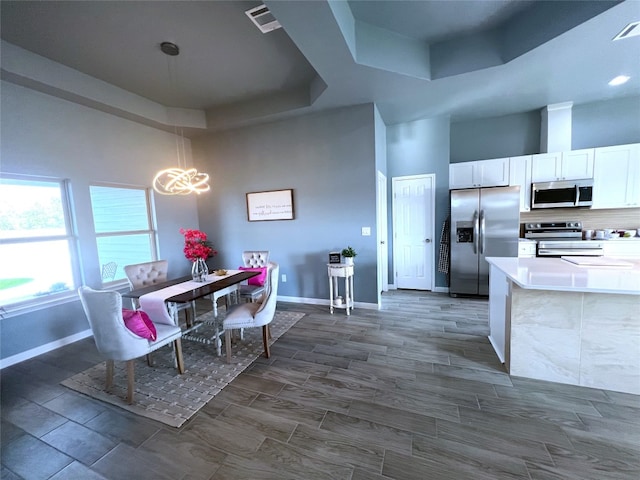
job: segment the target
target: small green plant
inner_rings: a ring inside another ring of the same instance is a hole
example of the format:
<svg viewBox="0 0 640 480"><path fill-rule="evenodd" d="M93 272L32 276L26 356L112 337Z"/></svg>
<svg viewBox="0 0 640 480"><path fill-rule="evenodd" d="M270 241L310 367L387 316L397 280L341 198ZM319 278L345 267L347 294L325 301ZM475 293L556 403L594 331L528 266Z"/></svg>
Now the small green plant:
<svg viewBox="0 0 640 480"><path fill-rule="evenodd" d="M356 257L357 255L356 251L350 246L348 246L341 251L342 256L345 257Z"/></svg>

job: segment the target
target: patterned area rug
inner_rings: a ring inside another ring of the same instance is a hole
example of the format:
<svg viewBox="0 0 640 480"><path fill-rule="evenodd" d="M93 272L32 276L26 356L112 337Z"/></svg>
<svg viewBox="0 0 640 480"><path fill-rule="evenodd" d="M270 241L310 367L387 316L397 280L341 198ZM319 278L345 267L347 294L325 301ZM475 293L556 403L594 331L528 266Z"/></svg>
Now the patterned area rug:
<svg viewBox="0 0 640 480"><path fill-rule="evenodd" d="M232 362L227 365L224 344L222 350L222 356L217 357L215 345L209 345L183 339L182 344L185 368L185 373L181 376L173 365L175 357L170 347L164 347L152 354L154 366L149 368L144 357L136 360L135 369L135 384L134 405L126 404L126 391L127 379L125 362L115 362L114 383L110 393L105 392L106 365L105 361L60 383L76 391L117 406L139 415L153 419L174 427L180 427L202 407L254 361L258 356L263 354L262 328L253 328L244 330L244 340L237 340L232 346ZM285 311L277 311L274 319L270 325L272 335L271 344L303 317L304 313ZM197 332L212 337L215 330L212 326L205 325ZM212 313L206 313L197 320L212 320Z"/></svg>

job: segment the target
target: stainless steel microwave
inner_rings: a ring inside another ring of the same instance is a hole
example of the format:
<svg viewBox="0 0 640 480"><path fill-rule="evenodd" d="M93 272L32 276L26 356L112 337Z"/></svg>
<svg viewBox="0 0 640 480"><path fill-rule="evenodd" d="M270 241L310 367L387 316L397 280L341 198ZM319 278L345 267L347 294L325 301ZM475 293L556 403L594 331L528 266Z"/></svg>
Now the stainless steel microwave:
<svg viewBox="0 0 640 480"><path fill-rule="evenodd" d="M593 185L593 179L583 179L579 180L560 181L536 183L532 184L531 199L531 209L565 207L589 207L592 205Z"/></svg>

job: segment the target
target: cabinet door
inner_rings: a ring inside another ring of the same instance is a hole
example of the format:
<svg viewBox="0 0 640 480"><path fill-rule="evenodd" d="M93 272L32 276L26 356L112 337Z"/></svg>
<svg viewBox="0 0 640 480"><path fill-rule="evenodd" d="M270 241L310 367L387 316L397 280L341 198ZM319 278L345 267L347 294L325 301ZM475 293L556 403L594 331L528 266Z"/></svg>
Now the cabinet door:
<svg viewBox="0 0 640 480"><path fill-rule="evenodd" d="M603 208L627 208L640 207L640 144L631 144L610 147L596 148L594 156L594 176L593 209Z"/></svg>
<svg viewBox="0 0 640 480"><path fill-rule="evenodd" d="M477 186L474 181L475 170L477 162L465 162L463 163L449 164L449 189L455 189L472 188Z"/></svg>
<svg viewBox="0 0 640 480"><path fill-rule="evenodd" d="M562 152L554 152L556 153L537 154L532 156L532 162L531 179L532 183L551 181L558 181L561 177Z"/></svg>
<svg viewBox="0 0 640 480"><path fill-rule="evenodd" d="M520 186L520 212L526 212L530 211L531 183L531 155L525 155L527 156L513 157L509 158L509 186Z"/></svg>
<svg viewBox="0 0 640 480"><path fill-rule="evenodd" d="M480 187L501 186L505 186L509 185L509 158L500 158L475 162L479 168L476 169L476 180L477 178Z"/></svg>
<svg viewBox="0 0 640 480"><path fill-rule="evenodd" d="M593 178L594 168L594 149L584 149L567 152L563 152L560 173L560 178L563 180L569 180Z"/></svg>

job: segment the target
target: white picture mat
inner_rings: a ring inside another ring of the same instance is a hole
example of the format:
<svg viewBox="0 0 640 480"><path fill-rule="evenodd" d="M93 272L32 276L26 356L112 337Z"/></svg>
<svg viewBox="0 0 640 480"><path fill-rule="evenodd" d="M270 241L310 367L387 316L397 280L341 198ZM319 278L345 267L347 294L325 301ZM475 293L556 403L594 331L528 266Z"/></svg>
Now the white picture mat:
<svg viewBox="0 0 640 480"><path fill-rule="evenodd" d="M249 221L286 220L290 220L294 218L293 200L292 189L279 190L262 192L246 193L248 218Z"/></svg>

